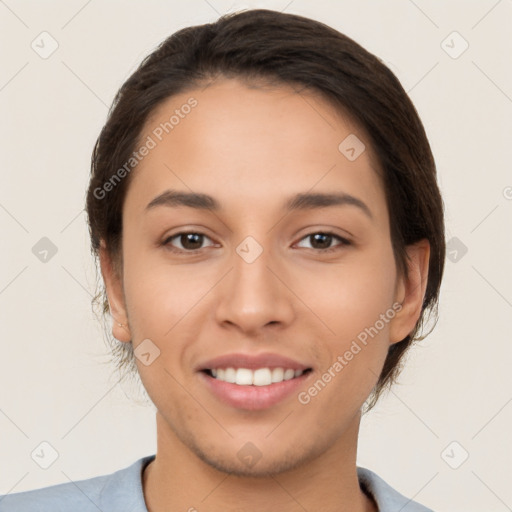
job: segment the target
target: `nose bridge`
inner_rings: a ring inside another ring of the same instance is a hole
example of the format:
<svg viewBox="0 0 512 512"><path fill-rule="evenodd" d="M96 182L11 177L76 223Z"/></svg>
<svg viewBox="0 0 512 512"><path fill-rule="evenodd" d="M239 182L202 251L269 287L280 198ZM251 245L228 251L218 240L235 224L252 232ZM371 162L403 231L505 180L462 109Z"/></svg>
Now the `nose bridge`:
<svg viewBox="0 0 512 512"><path fill-rule="evenodd" d="M272 257L273 253L268 246L269 242L266 237L266 247L252 236L248 236L234 249L230 262L232 269L227 276L221 291L221 297L217 304L217 318L219 322L227 322L238 325L242 330L255 330L269 323L287 323L292 319L293 309L291 302L292 295L275 275L277 269L281 267L278 261Z"/></svg>

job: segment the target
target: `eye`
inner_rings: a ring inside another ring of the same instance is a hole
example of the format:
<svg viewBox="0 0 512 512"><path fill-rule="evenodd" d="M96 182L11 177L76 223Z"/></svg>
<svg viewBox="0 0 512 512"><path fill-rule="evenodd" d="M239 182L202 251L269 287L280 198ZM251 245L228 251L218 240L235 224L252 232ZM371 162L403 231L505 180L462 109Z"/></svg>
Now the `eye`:
<svg viewBox="0 0 512 512"><path fill-rule="evenodd" d="M181 232L168 237L163 243L163 245L168 246L171 251L180 252L191 252L202 249L202 245L205 239L212 240L203 233L195 232ZM175 238L181 247L175 247L172 243ZM214 245L213 242L210 246Z"/></svg>
<svg viewBox="0 0 512 512"><path fill-rule="evenodd" d="M321 232L317 232L311 233L302 238L301 240L310 240L313 249L318 249L319 252L329 252L337 250L340 246L344 246L351 245L350 241L331 232L319 231ZM333 247L331 244L335 239L339 240L341 243Z"/></svg>
<svg viewBox="0 0 512 512"><path fill-rule="evenodd" d="M203 244L205 240L211 240L208 236L203 233L197 232L180 232L169 237L161 244L167 247L172 251L178 253L199 251L204 248ZM311 233L302 238L299 244L304 240L310 240L311 248L323 253L337 250L339 247L351 245L350 241L332 232L327 232L321 231ZM337 239L340 243L332 247L332 242ZM173 245L174 240L180 246ZM207 246L215 246L213 242Z"/></svg>

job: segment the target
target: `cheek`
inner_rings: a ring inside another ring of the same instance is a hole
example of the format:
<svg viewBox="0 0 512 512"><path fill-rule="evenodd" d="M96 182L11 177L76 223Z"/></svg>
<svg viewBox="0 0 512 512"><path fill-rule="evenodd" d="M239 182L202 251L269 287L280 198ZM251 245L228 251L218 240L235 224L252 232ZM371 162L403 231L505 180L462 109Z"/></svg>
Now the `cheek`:
<svg viewBox="0 0 512 512"><path fill-rule="evenodd" d="M127 237L125 245L124 272L124 283L127 306L132 326L137 334L147 337L153 336L157 339L164 339L166 335L170 336L174 325L181 321L208 291L212 285L212 277L200 272L196 268L192 271L191 266L182 264L171 264L169 259L165 259L165 248L144 251Z"/></svg>
<svg viewBox="0 0 512 512"><path fill-rule="evenodd" d="M356 338L362 332L374 325L383 315L392 316L395 284L395 268L393 256L382 249L371 252L353 254L350 260L338 265L329 265L321 269L317 268L309 273L303 273L300 279L296 279L298 296L305 298L304 302L311 310L316 321L322 320L330 335L343 342ZM387 322L384 327L379 323L380 329L385 333L389 327Z"/></svg>
<svg viewBox="0 0 512 512"><path fill-rule="evenodd" d="M130 321L134 351L144 340L149 339L156 347L150 346L151 358L155 352L159 354L150 365L145 365L142 360L136 359L138 370L143 384L149 395L158 408L165 407L165 397L170 395L184 399L181 395L183 391L177 382L182 380L181 372L183 368L187 368L187 362L190 358L189 349L192 340L198 336L199 323L190 322L198 303L211 287L211 279L190 270L186 265L170 265L163 257L158 258L140 251L126 252L124 277L126 304Z"/></svg>
<svg viewBox="0 0 512 512"><path fill-rule="evenodd" d="M335 404L332 414L337 415L336 410L358 406L364 402L377 381L389 348L389 332L390 324L396 313L392 307L394 298L395 272L393 254L380 247L373 252L359 253L351 260L351 264L341 265L326 270L325 275L319 274L303 283L304 287L301 293L309 289L308 302L317 316L310 317L319 327L313 330L323 333L318 342L326 356L322 361L322 367L313 386L306 390L305 400L319 394L318 406Z"/></svg>

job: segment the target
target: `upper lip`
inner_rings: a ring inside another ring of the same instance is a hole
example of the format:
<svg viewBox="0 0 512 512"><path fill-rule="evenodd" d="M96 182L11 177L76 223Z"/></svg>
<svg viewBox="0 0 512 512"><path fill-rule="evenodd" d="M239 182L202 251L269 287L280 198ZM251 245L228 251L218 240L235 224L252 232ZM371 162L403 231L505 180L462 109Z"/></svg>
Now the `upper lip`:
<svg viewBox="0 0 512 512"><path fill-rule="evenodd" d="M263 368L280 368L298 370L305 370L312 367L287 357L271 353L262 353L257 355L253 355L240 353L233 353L216 357L199 364L197 368L198 371L220 368L230 368L228 367L253 369Z"/></svg>

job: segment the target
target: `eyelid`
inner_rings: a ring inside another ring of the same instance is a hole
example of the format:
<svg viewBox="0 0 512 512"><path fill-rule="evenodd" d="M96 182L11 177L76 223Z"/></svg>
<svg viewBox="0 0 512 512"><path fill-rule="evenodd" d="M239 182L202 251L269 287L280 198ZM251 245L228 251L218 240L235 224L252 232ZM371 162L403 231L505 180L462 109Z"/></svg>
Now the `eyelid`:
<svg viewBox="0 0 512 512"><path fill-rule="evenodd" d="M356 243L357 239L354 235L345 229L339 228L341 227L325 224L311 224L299 230L297 235L294 238L299 241L306 237L316 234L321 233L326 235L330 235L341 240L346 244L352 245Z"/></svg>
<svg viewBox="0 0 512 512"><path fill-rule="evenodd" d="M353 245L353 242L348 238L340 235L331 230L318 229L310 231L300 238L297 243L299 243L304 240L316 234L321 234L326 235L339 240L340 243L331 247L324 249L307 248L315 252L320 253L320 254L329 252L334 251L342 247L345 247Z"/></svg>
<svg viewBox="0 0 512 512"><path fill-rule="evenodd" d="M205 246L199 249L189 250L174 247L169 243L173 239L179 239L180 236L188 234L194 234L199 235L203 237L212 241L213 243L207 247L210 247L215 245L211 237L202 231L191 229L183 230L173 234L165 237L162 243L163 246L169 246L171 251L177 252L184 253L194 254L206 248Z"/></svg>

